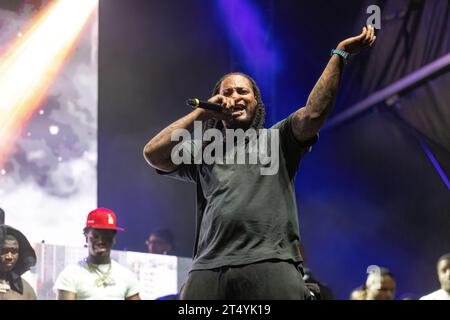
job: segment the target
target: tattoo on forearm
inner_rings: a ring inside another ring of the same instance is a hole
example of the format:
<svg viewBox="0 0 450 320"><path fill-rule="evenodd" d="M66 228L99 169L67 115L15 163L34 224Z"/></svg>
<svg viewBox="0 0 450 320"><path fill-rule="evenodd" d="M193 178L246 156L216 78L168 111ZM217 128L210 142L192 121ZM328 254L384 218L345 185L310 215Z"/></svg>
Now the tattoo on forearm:
<svg viewBox="0 0 450 320"><path fill-rule="evenodd" d="M342 72L342 61L337 57L333 57L329 62L323 73L315 86L311 92L308 98L306 106L311 109L312 113L316 114L325 115L329 113L336 97L339 85Z"/></svg>

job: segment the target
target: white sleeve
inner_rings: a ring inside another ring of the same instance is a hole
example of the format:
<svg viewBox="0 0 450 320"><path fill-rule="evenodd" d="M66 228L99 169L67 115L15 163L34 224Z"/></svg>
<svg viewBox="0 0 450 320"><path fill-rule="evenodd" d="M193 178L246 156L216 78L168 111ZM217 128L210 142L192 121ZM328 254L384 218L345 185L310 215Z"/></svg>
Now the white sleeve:
<svg viewBox="0 0 450 320"><path fill-rule="evenodd" d="M436 300L436 292L433 292L431 293L421 297L419 300Z"/></svg>
<svg viewBox="0 0 450 320"><path fill-rule="evenodd" d="M126 298L130 297L139 293L140 291L140 285L137 277L132 271L128 270L127 269L127 274L128 282L127 280L128 285L126 294Z"/></svg>
<svg viewBox="0 0 450 320"><path fill-rule="evenodd" d="M56 294L58 290L62 290L75 293L77 292L77 286L78 274L79 274L77 266L68 266L60 273L56 281L55 282L54 287L53 289Z"/></svg>

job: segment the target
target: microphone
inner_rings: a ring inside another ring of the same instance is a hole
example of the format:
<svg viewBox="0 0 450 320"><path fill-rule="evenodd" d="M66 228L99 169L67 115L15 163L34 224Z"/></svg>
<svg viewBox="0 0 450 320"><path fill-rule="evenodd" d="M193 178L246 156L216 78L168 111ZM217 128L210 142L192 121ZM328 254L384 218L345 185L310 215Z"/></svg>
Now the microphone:
<svg viewBox="0 0 450 320"><path fill-rule="evenodd" d="M213 103L202 101L196 98L194 99L188 99L186 102L186 104L193 107L216 111L218 112L222 112L222 109L220 104Z"/></svg>

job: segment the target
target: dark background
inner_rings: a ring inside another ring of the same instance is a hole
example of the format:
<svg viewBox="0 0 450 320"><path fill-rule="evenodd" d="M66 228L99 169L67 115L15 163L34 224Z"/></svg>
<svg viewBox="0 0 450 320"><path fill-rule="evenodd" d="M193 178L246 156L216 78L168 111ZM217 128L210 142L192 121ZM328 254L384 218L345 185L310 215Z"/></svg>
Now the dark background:
<svg viewBox="0 0 450 320"><path fill-rule="evenodd" d="M330 52L341 40L359 33L368 16L366 9L369 4L380 4L383 19L375 48L353 58L347 68L333 116L361 100L449 52L449 0L414 1L343 1L323 0L317 1L263 0L259 1L159 0L100 1L99 94L99 124L98 205L114 209L126 231L119 236L116 249L146 251L145 240L151 228L170 227L175 234L177 255L191 257L195 225L195 186L158 176L145 162L142 153L145 143L166 126L190 111L183 102L190 97L208 98L215 82L224 74L231 71L243 71L253 76L260 86L267 110L266 125L272 125L305 104L308 95L328 61ZM442 254L450 251L450 195L448 187L425 151L429 149L448 178L450 165L449 68L400 95L394 105L381 104L334 129L322 130L319 141L311 153L304 158L296 179L296 186L301 235L306 249L307 264L316 276L332 288L337 298L347 299L351 290L364 282L368 265L376 264L390 268L398 279L398 295L408 292L420 296L438 288L435 261Z"/></svg>

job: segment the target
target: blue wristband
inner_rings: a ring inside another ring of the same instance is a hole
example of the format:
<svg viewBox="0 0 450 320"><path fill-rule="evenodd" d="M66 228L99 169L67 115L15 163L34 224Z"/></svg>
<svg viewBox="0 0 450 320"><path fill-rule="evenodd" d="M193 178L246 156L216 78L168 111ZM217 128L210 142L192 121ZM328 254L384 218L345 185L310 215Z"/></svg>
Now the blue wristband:
<svg viewBox="0 0 450 320"><path fill-rule="evenodd" d="M331 52L331 57L334 54L336 54L340 56L344 59L344 63L347 64L348 62L348 58L350 54L347 52L343 50L336 49L332 49Z"/></svg>

